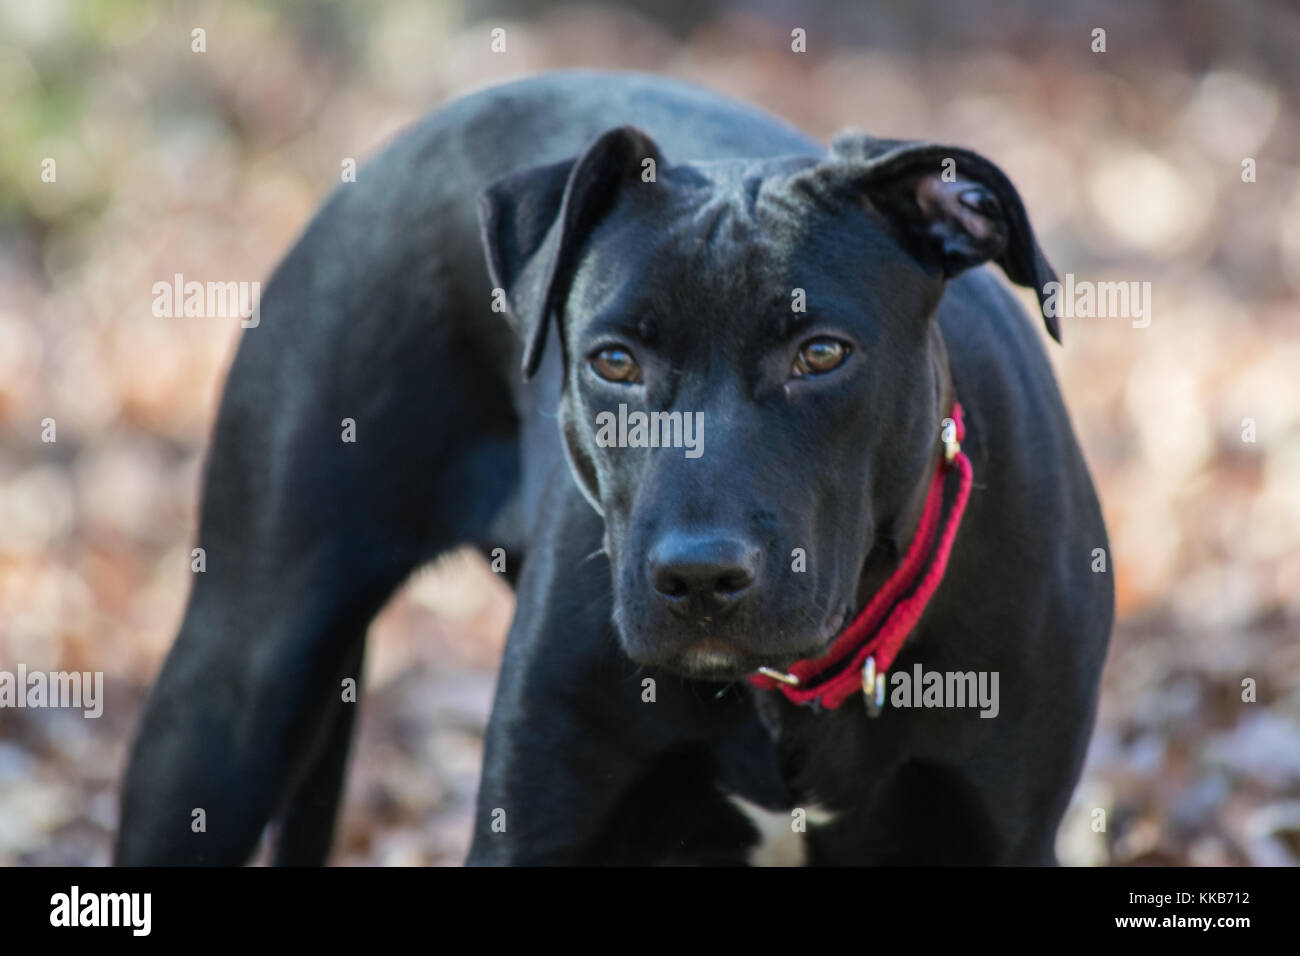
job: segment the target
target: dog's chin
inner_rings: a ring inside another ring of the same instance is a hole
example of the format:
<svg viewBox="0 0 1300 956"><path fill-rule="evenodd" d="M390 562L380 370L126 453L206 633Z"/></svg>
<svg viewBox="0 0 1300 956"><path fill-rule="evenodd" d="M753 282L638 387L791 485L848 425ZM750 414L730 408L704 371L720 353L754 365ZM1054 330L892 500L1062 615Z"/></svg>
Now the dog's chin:
<svg viewBox="0 0 1300 956"><path fill-rule="evenodd" d="M625 613L617 603L614 619L618 640L627 656L636 664L660 668L696 680L722 682L740 681L757 673L762 667L785 672L797 661L821 656L826 653L842 631L850 613L849 605L843 604L824 620L820 628L799 634L784 634L781 647L756 649L745 646L746 627L738 622L719 622L711 626L686 624L669 618L647 620L642 613ZM777 617L787 619L809 618L812 614L796 609L784 609ZM639 621L641 626L627 627L626 621Z"/></svg>
<svg viewBox="0 0 1300 956"><path fill-rule="evenodd" d="M829 645L829 640L810 637L809 643L801 649L793 649L787 652L757 654L716 638L706 638L693 642L681 650L666 657L659 654L640 654L630 648L626 650L635 663L656 666L694 680L713 682L732 682L744 680L758 672L760 668L771 668L784 671L797 660L820 655Z"/></svg>
<svg viewBox="0 0 1300 956"><path fill-rule="evenodd" d="M741 680L756 672L758 668L766 665L750 655L724 647L701 647L697 644L674 656L666 666L671 670L693 679L705 681L728 682Z"/></svg>

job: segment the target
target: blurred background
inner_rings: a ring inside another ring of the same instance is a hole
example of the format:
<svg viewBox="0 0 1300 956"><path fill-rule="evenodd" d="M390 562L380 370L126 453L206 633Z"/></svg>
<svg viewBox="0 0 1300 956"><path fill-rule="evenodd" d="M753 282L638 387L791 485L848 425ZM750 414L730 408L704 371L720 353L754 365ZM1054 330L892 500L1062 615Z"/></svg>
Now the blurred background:
<svg viewBox="0 0 1300 956"><path fill-rule="evenodd" d="M1293 864L1300 860L1300 53L1300 12L1291 2L877 2L680 0L593 5L417 0L161 3L97 0L0 1L0 669L104 671L106 705L99 720L74 711L0 709L0 864L106 864L116 821L116 787L139 708L177 627L189 586L200 467L226 367L241 332L238 319L154 317L152 285L182 272L187 279L264 281L353 157L362 163L404 126L456 95L498 80L559 66L627 67L677 76L759 103L824 138L845 127L972 146L1000 163L1020 189L1044 247L1062 275L1153 284L1150 327L1121 318L1065 319L1065 348L1050 351L1103 502L1112 540L1119 614L1088 766L1058 841L1063 863ZM482 732L513 598L478 558L460 554L416 576L373 626L364 705L333 862L344 864L455 864L467 849ZM492 53L490 30L505 28L506 52ZM793 29L806 30L807 52L791 52ZM57 421L57 442L41 441L44 418ZM1106 810L1106 832L1092 831L1093 809ZM1242 702L1245 678L1256 683L1256 702ZM42 180L45 159L55 159L56 182Z"/></svg>

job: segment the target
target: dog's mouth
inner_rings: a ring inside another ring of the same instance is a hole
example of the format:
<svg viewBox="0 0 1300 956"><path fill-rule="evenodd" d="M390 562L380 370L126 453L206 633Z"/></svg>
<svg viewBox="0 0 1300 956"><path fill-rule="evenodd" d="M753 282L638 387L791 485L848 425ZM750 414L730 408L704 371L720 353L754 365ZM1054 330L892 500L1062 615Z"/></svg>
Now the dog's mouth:
<svg viewBox="0 0 1300 956"><path fill-rule="evenodd" d="M758 654L716 636L706 636L690 643L667 662L667 667L693 679L728 682L743 680L765 669L784 673L797 661L821 656L826 653L839 635L849 617L850 608L846 605L829 618L818 635L802 647L792 648L789 652Z"/></svg>
<svg viewBox="0 0 1300 956"><path fill-rule="evenodd" d="M690 645L674 657L669 667L693 678L710 681L733 681L743 679L765 665L756 656L743 651L726 642L713 638L705 638Z"/></svg>

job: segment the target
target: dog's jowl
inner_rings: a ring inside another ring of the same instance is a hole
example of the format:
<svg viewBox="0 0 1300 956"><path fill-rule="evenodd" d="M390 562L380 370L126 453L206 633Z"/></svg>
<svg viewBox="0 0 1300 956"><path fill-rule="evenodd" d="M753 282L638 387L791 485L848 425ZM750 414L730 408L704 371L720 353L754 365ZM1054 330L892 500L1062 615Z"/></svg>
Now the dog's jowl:
<svg viewBox="0 0 1300 956"><path fill-rule="evenodd" d="M1112 618L1112 580L1091 570L1094 550L1109 548L1099 508L1044 352L1061 334L1055 308L1028 317L1005 280L1047 295L1058 286L1015 187L991 160L963 148L846 134L828 148L760 112L674 82L625 74L555 74L490 89L452 104L412 129L331 198L271 278L231 369L209 454L199 536L208 558L143 719L124 787L119 862L244 862L271 821L280 863L326 860L356 708L337 688L360 670L367 624L412 569L462 544L510 553L518 598L487 737L470 863L746 863L776 827L798 847L782 858L811 863L1047 863L1088 742ZM353 420L356 442L339 442L340 420Z"/></svg>

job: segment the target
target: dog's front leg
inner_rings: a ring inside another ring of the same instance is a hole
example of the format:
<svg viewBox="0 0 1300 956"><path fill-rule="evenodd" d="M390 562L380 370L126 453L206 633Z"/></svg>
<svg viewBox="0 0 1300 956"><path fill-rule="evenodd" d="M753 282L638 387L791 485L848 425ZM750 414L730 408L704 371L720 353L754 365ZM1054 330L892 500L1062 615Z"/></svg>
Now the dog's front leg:
<svg viewBox="0 0 1300 956"><path fill-rule="evenodd" d="M561 575L553 562L531 559L522 570L516 616L510 633L487 734L472 846L467 862L471 865L571 864L596 861L596 841L620 799L653 759L657 734L639 734L640 685L634 668L618 650L606 615L582 606L569 585L558 587L559 580L537 580ZM609 575L604 561L590 572L596 579Z"/></svg>
<svg viewBox="0 0 1300 956"><path fill-rule="evenodd" d="M599 549L604 526L565 475L539 509L546 525L532 545L518 582L516 613L507 644L488 730L469 865L512 865L657 862L676 837L651 834L656 824L641 811L628 810L652 783L668 773L675 785L686 786L694 776L674 769L694 759L708 737L739 718L738 705L718 702L688 681L637 667L622 653L611 620L612 601L609 563Z"/></svg>
<svg viewBox="0 0 1300 956"><path fill-rule="evenodd" d="M600 838L622 800L654 757L621 727L615 714L601 714L594 703L583 703L561 688L548 692L529 675L517 674L503 680L489 731L477 805L473 842L467 862L471 865L551 865L597 863L606 860Z"/></svg>

